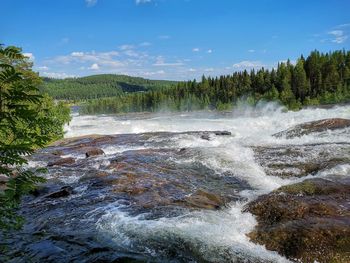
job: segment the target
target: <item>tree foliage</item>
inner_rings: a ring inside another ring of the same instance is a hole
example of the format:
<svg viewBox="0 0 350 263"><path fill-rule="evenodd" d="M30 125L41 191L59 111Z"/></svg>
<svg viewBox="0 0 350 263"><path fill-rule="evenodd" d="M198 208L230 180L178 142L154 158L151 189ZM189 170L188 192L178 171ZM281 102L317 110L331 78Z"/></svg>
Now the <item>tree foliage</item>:
<svg viewBox="0 0 350 263"><path fill-rule="evenodd" d="M323 54L315 50L305 59L302 55L294 66L290 61L279 63L276 69L269 70L262 68L258 70L235 72L231 75L212 78L202 77L201 82L191 81L177 83L172 87L140 93L126 94L120 94L116 97L88 101L81 109L81 113L85 114L152 111L158 111L163 109L177 111L188 111L202 109L211 109L226 110L239 102L243 96L255 102L261 99L278 100L292 110L300 109L302 105L312 105L334 103L350 101L350 51L342 50Z"/></svg>
<svg viewBox="0 0 350 263"><path fill-rule="evenodd" d="M27 161L25 156L32 154L35 149L42 147L55 140L63 136L63 124L70 120L70 110L64 104L56 105L50 97L41 95L37 87L42 80L31 69L32 65L27 58L23 56L19 48L11 46L6 47L0 45L0 180L7 183L0 186L0 230L15 228L21 226L21 218L16 215L15 210L18 206L22 196L34 188L36 183L43 182L43 178L36 175L44 170L38 169L34 170L25 168Z"/></svg>

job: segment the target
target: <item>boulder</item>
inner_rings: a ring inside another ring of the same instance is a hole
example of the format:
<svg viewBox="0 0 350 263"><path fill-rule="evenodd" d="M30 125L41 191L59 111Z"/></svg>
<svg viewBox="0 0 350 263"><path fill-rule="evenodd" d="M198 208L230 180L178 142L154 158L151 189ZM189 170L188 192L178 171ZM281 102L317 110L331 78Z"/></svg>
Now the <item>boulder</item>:
<svg viewBox="0 0 350 263"><path fill-rule="evenodd" d="M256 216L258 223L257 227L248 235L254 242L265 245L267 249L276 251L290 259L297 260L304 262L350 262L350 180L337 182L321 179L309 179L300 183L284 186L269 194L261 196L256 200L248 204L245 210L250 212Z"/></svg>
<svg viewBox="0 0 350 263"><path fill-rule="evenodd" d="M278 138L282 137L286 137L288 139L295 138L293 137L298 137L312 133L318 132L322 132L328 130L335 130L350 127L350 120L348 119L337 118L333 118L331 119L326 119L315 121L305 123L297 125L296 126L289 129L272 135L273 136Z"/></svg>
<svg viewBox="0 0 350 263"><path fill-rule="evenodd" d="M47 164L48 167L57 166L68 166L75 163L75 159L71 157L66 157L68 158L62 158L52 161Z"/></svg>
<svg viewBox="0 0 350 263"><path fill-rule="evenodd" d="M223 198L219 195L214 193L209 193L209 192L202 189L198 189L193 195L188 196L184 199L185 205L193 208L210 209L219 209L219 208L224 206L225 202Z"/></svg>
<svg viewBox="0 0 350 263"><path fill-rule="evenodd" d="M202 134L200 138L204 140L210 141L210 135L208 134L203 134L203 136Z"/></svg>
<svg viewBox="0 0 350 263"><path fill-rule="evenodd" d="M104 153L105 152L101 149L96 147L88 149L87 150L85 154L86 158L92 157L95 156L103 155Z"/></svg>

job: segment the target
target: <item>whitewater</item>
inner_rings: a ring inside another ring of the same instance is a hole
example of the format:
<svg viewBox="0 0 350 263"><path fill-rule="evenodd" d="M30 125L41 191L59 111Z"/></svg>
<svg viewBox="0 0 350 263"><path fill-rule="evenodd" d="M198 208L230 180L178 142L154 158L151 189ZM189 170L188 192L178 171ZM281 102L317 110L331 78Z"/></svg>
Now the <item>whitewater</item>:
<svg viewBox="0 0 350 263"><path fill-rule="evenodd" d="M211 262L288 262L288 260L274 252L268 251L263 246L252 243L246 235L253 230L256 223L255 219L249 212L242 212L243 206L258 196L272 191L281 186L304 180L305 178L292 178L284 179L273 176L268 176L255 159L252 147L286 145L299 145L319 143L337 143L350 142L349 133L328 131L321 134L306 135L292 139L276 138L270 135L301 123L328 118L350 118L350 105L337 106L330 108L308 108L295 112L286 110L282 107L273 103L262 103L254 107L244 106L231 112L219 113L215 112L157 113L113 116L109 115L89 116L81 116L76 112L69 125L65 127L66 133L65 138L95 134L129 134L155 132L176 132L225 130L231 132L233 136L212 136L209 142L196 136L185 134L181 134L159 142L156 138L152 138L141 146L125 145L116 147L110 146L103 148L107 156L132 150L159 147L196 149L195 154L186 160L174 160L178 162L199 163L221 174L229 171L233 176L248 182L252 189L242 189L238 194L246 199L242 201L233 202L227 207L216 211L206 210L189 212L180 216L149 219L142 214L138 215L131 215L122 209L126 205L122 202L116 202L90 212L103 214L96 223L97 230L114 242L117 247L156 257L162 254L167 246L172 246L181 242L203 258ZM350 169L350 164L338 166L329 170L309 177L320 177L327 178L327 174L336 174L340 176L348 176ZM312 158L313 153L309 152L299 158Z"/></svg>

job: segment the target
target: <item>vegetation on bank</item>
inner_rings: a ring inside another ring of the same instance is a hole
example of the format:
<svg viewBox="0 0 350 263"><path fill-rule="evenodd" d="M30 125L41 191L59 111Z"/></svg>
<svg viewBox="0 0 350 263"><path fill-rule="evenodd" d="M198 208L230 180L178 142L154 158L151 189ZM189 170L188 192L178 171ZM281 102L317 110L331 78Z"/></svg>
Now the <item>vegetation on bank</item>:
<svg viewBox="0 0 350 263"><path fill-rule="evenodd" d="M56 104L52 98L47 95L41 95L38 87L41 83L41 79L36 73L32 71L32 63L21 52L19 48L11 46L6 47L0 44L0 231L20 227L22 220L16 213L17 208L23 195L34 189L36 183L44 181L42 177L36 175L44 170L40 169L26 169L27 159L24 157L31 154L37 149L45 146L49 143L63 137L63 125L70 120L70 109L61 102Z"/></svg>
<svg viewBox="0 0 350 263"><path fill-rule="evenodd" d="M201 82L191 81L179 82L171 87L140 93L118 94L114 97L90 100L81 107L81 114L87 114L156 111L164 109L174 111L187 111L207 109L226 110L239 103L241 98L245 97L249 103L253 104L262 99L269 101L279 101L290 109L296 110L306 105L331 104L350 101L350 51L343 50L326 53L321 53L315 50L305 59L302 55L293 66L290 61L279 63L276 69L269 70L262 68L258 70L235 72L231 75L207 78L203 76Z"/></svg>
<svg viewBox="0 0 350 263"><path fill-rule="evenodd" d="M143 92L153 90L157 90L170 87L177 82L160 80L151 80L138 77L134 77L122 75L102 74L78 78L57 79L43 78L44 81L40 87L41 92L49 94L52 97L59 100L63 100L78 101L90 99L95 99L122 95L126 93Z"/></svg>

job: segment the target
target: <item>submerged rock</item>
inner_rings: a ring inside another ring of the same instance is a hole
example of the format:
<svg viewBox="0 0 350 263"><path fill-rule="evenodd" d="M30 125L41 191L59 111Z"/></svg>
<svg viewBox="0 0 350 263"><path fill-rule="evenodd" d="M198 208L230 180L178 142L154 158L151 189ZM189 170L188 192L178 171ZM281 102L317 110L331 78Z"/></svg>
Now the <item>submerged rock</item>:
<svg viewBox="0 0 350 263"><path fill-rule="evenodd" d="M350 120L348 119L337 118L333 118L331 119L326 119L315 121L305 123L297 125L294 127L289 129L272 135L273 136L278 138L282 137L286 137L287 139L291 139L295 137L298 137L312 133L318 132L322 132L328 130L332 130L343 129L349 127L350 127Z"/></svg>
<svg viewBox="0 0 350 263"><path fill-rule="evenodd" d="M87 149L85 154L86 158L92 157L95 156L103 155L104 153L105 152L101 149L96 147L88 149Z"/></svg>
<svg viewBox="0 0 350 263"><path fill-rule="evenodd" d="M343 180L338 182L322 179L309 179L300 183L284 186L276 190L269 194L261 196L256 200L248 204L246 209L257 217L258 224L254 231L248 235L255 242L265 245L267 249L274 250L290 259L297 259L303 262L350 262L350 180Z"/></svg>
<svg viewBox="0 0 350 263"><path fill-rule="evenodd" d="M47 165L48 167L57 166L64 166L71 165L75 163L75 159L71 157L66 157L68 158L62 158L52 161L50 161Z"/></svg>

